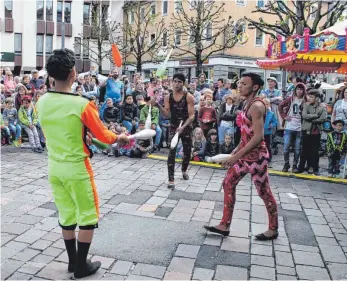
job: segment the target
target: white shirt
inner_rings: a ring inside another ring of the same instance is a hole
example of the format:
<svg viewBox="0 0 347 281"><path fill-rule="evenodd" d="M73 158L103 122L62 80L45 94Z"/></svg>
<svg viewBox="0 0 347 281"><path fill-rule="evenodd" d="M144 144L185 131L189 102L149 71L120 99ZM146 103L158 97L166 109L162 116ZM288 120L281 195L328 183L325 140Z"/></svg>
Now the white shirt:
<svg viewBox="0 0 347 281"><path fill-rule="evenodd" d="M290 121L286 121L285 125L285 129L293 131L301 131L301 106L303 99L294 98L289 110L288 115L291 119Z"/></svg>

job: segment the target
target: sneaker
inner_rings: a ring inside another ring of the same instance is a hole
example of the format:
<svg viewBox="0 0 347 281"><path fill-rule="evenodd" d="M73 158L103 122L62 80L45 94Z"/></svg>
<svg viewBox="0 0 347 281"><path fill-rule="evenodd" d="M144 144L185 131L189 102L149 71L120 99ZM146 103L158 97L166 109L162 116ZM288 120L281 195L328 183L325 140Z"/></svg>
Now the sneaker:
<svg viewBox="0 0 347 281"><path fill-rule="evenodd" d="M308 169L308 173L311 174L315 173L314 172L312 167Z"/></svg>
<svg viewBox="0 0 347 281"><path fill-rule="evenodd" d="M298 169L297 165L293 165L292 170L293 173L299 173L299 169Z"/></svg>
<svg viewBox="0 0 347 281"><path fill-rule="evenodd" d="M19 147L19 143L18 140L14 140L12 144L13 144L14 147Z"/></svg>
<svg viewBox="0 0 347 281"><path fill-rule="evenodd" d="M36 153L42 153L42 151L41 150L37 148L33 148L32 151Z"/></svg>
<svg viewBox="0 0 347 281"><path fill-rule="evenodd" d="M43 147L39 147L38 150L40 150L42 152L46 151L45 150Z"/></svg>
<svg viewBox="0 0 347 281"><path fill-rule="evenodd" d="M167 145L166 141L163 141L162 144L163 148L166 148L167 146Z"/></svg>
<svg viewBox="0 0 347 281"><path fill-rule="evenodd" d="M286 164L285 164L282 170L282 172L288 172L290 168L290 165Z"/></svg>

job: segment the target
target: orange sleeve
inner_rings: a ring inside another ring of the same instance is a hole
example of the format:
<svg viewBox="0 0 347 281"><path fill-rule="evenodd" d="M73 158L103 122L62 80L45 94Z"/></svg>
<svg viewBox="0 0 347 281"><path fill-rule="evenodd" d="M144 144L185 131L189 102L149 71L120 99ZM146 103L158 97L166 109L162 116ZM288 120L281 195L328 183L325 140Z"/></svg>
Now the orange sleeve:
<svg viewBox="0 0 347 281"><path fill-rule="evenodd" d="M81 119L83 123L92 133L98 140L107 144L113 144L117 139L117 135L108 130L102 123L99 117L97 109L94 103L93 102L89 102L86 106L81 116Z"/></svg>

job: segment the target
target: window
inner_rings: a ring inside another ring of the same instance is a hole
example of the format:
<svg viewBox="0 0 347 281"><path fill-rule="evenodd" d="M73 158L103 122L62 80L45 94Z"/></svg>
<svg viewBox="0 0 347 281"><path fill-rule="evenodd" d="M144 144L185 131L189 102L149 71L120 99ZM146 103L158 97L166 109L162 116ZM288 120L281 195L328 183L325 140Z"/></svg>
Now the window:
<svg viewBox="0 0 347 281"><path fill-rule="evenodd" d="M141 21L144 21L145 19L145 8L142 7L140 10L140 17Z"/></svg>
<svg viewBox="0 0 347 281"><path fill-rule="evenodd" d="M83 58L85 59L89 59L89 40L87 39L83 39Z"/></svg>
<svg viewBox="0 0 347 281"><path fill-rule="evenodd" d="M69 2L64 2L64 19L65 23L71 23L71 3Z"/></svg>
<svg viewBox="0 0 347 281"><path fill-rule="evenodd" d="M264 8L265 6L265 0L257 0L257 7L260 8Z"/></svg>
<svg viewBox="0 0 347 281"><path fill-rule="evenodd" d="M14 36L14 49L15 53L22 53L22 34L20 33L15 33Z"/></svg>
<svg viewBox="0 0 347 281"><path fill-rule="evenodd" d="M163 32L162 39L162 45L163 47L167 47L168 43L168 34L165 30L165 32Z"/></svg>
<svg viewBox="0 0 347 281"><path fill-rule="evenodd" d="M62 3L63 2L59 1L57 3L57 22L62 22Z"/></svg>
<svg viewBox="0 0 347 281"><path fill-rule="evenodd" d="M151 15L154 16L156 15L156 4L152 4L150 8L151 10Z"/></svg>
<svg viewBox="0 0 347 281"><path fill-rule="evenodd" d="M162 14L166 16L168 13L168 0L163 0L162 3Z"/></svg>
<svg viewBox="0 0 347 281"><path fill-rule="evenodd" d="M46 21L53 21L53 0L46 0Z"/></svg>
<svg viewBox="0 0 347 281"><path fill-rule="evenodd" d="M108 13L109 6L107 5L102 5L101 12L101 23L104 28L105 26L108 31L107 27Z"/></svg>
<svg viewBox="0 0 347 281"><path fill-rule="evenodd" d="M247 0L236 0L236 5L241 6L246 6L246 4Z"/></svg>
<svg viewBox="0 0 347 281"><path fill-rule="evenodd" d="M5 14L5 18L12 18L13 6L13 1L11 0L4 0Z"/></svg>
<svg viewBox="0 0 347 281"><path fill-rule="evenodd" d="M177 46L181 45L181 30L176 30L175 35L175 45Z"/></svg>
<svg viewBox="0 0 347 281"><path fill-rule="evenodd" d="M53 36L51 35L46 35L46 51L45 49L46 54L51 54L53 51Z"/></svg>
<svg viewBox="0 0 347 281"><path fill-rule="evenodd" d="M263 47L264 45L264 33L257 29L255 31L255 46L259 46Z"/></svg>
<svg viewBox="0 0 347 281"><path fill-rule="evenodd" d="M133 18L135 18L134 13L134 12L132 9L129 13L129 23L132 24L133 24L135 19Z"/></svg>
<svg viewBox="0 0 347 281"><path fill-rule="evenodd" d="M44 20L44 1L42 0L37 0L37 20Z"/></svg>
<svg viewBox="0 0 347 281"><path fill-rule="evenodd" d="M84 4L83 9L83 24L86 25L90 25L90 5L88 4Z"/></svg>
<svg viewBox="0 0 347 281"><path fill-rule="evenodd" d="M74 48L75 56L80 57L81 55L81 38L79 37L75 37L74 40L75 41L74 44Z"/></svg>
<svg viewBox="0 0 347 281"><path fill-rule="evenodd" d="M154 44L155 42L156 34L152 33L154 34L150 34L150 40L149 44L150 46Z"/></svg>
<svg viewBox="0 0 347 281"><path fill-rule="evenodd" d="M206 41L211 41L212 39L212 22L209 22L206 27Z"/></svg>
<svg viewBox="0 0 347 281"><path fill-rule="evenodd" d="M196 39L195 37L196 33L196 32L195 28L191 28L190 31L189 38L189 42L191 43L195 43Z"/></svg>
<svg viewBox="0 0 347 281"><path fill-rule="evenodd" d="M182 0L175 0L174 5L175 9L175 13L178 13L182 11L183 9Z"/></svg>
<svg viewBox="0 0 347 281"><path fill-rule="evenodd" d="M43 53L43 48L44 44L43 46L44 42L43 44L44 39L43 35L37 35L36 38L36 50L37 54L38 54L42 55Z"/></svg>
<svg viewBox="0 0 347 281"><path fill-rule="evenodd" d="M318 8L317 5L313 4L311 4L310 9L310 20L315 20L317 13Z"/></svg>

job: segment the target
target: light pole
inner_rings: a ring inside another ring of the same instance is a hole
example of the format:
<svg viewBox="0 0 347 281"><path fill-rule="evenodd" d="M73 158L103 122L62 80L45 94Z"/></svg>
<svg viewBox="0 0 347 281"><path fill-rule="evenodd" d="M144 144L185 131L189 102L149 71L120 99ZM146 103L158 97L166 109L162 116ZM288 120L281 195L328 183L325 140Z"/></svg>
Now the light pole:
<svg viewBox="0 0 347 281"><path fill-rule="evenodd" d="M65 13L64 12L64 0L62 0L62 23L61 38L61 48L64 49L65 47L65 22L64 17Z"/></svg>

